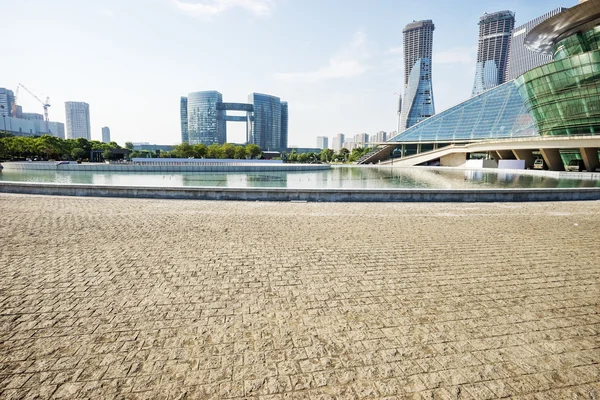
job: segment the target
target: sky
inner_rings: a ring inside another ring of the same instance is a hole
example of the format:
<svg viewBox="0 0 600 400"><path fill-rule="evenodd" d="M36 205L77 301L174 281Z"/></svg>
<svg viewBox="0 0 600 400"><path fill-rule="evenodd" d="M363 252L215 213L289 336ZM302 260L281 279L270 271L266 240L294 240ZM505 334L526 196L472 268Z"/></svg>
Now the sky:
<svg viewBox="0 0 600 400"><path fill-rule="evenodd" d="M0 60L0 86L15 90L20 82L43 100L50 97L49 120L65 122L64 101L83 101L90 105L92 139L101 140L101 127L110 126L112 139L122 145L127 141L160 144L176 144L181 142L179 98L195 91L218 90L226 102L247 102L249 93L256 92L278 96L289 104L289 145L317 147L316 137L396 131L398 95L403 91L402 28L414 20L431 19L435 23L432 72L435 106L438 113L470 97L475 71L479 17L485 12L508 10L516 12L516 24L520 25L555 8L575 6L575 0L236 0L0 0L0 18L4 37ZM227 122L228 142L241 143L245 140L245 123ZM22 89L18 101L25 112L43 113L42 105Z"/></svg>

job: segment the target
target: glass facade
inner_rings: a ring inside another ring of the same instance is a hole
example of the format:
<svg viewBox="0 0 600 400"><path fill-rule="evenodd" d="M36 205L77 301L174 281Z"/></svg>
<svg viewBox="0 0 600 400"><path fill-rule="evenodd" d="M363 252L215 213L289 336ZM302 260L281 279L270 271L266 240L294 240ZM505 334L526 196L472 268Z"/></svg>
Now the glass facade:
<svg viewBox="0 0 600 400"><path fill-rule="evenodd" d="M485 14L480 18L479 25L478 55L477 60L475 80L472 92L472 96L477 95L496 86L505 82L505 77L508 63L509 49L511 38L511 34L515 21L515 14L510 11L502 11L490 14Z"/></svg>
<svg viewBox="0 0 600 400"><path fill-rule="evenodd" d="M389 140L395 142L411 142L466 141L487 139L538 136L533 120L528 112L513 80L485 92L423 121Z"/></svg>
<svg viewBox="0 0 600 400"><path fill-rule="evenodd" d="M403 30L404 58L404 97L400 103L399 118L399 132L404 130L435 114L432 81L432 52L434 23L430 20L410 22Z"/></svg>
<svg viewBox="0 0 600 400"><path fill-rule="evenodd" d="M249 103L253 104L254 109L249 128L249 143L258 145L263 151L278 150L281 148L282 138L282 131L281 127L282 119L282 107L279 97L256 93L249 94Z"/></svg>
<svg viewBox="0 0 600 400"><path fill-rule="evenodd" d="M181 97L180 102L180 112L181 134L181 143L188 143L188 122L187 109L188 97Z"/></svg>
<svg viewBox="0 0 600 400"><path fill-rule="evenodd" d="M217 110L217 104L222 102L222 94L216 91L206 91L202 92L189 93L187 100L187 122L188 143L192 145L199 144L211 145L212 144L222 144L226 142L226 131L225 110Z"/></svg>
<svg viewBox="0 0 600 400"><path fill-rule="evenodd" d="M532 70L519 77L516 81L519 91L535 121L541 135L561 135L600 134L600 26L591 30L574 34L555 44L553 53L555 61Z"/></svg>
<svg viewBox="0 0 600 400"><path fill-rule="evenodd" d="M283 150L287 149L288 145L288 102L281 102L281 137L279 150Z"/></svg>

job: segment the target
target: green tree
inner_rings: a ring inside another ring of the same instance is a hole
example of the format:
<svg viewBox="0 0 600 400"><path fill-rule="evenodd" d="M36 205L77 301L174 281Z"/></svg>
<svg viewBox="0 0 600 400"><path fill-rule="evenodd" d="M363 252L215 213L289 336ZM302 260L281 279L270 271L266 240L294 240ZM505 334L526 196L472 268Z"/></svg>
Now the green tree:
<svg viewBox="0 0 600 400"><path fill-rule="evenodd" d="M256 158L261 154L261 150L259 146L255 144L248 144L246 147L246 155L250 157L251 159Z"/></svg>
<svg viewBox="0 0 600 400"><path fill-rule="evenodd" d="M134 147L132 142L128 141L126 142L125 143L125 148L126 148L133 151L133 147Z"/></svg>
<svg viewBox="0 0 600 400"><path fill-rule="evenodd" d="M204 144L195 144L192 149L193 157L198 158L203 158L206 156L207 152L207 146Z"/></svg>
<svg viewBox="0 0 600 400"><path fill-rule="evenodd" d="M246 150L244 146L236 146L235 149L234 154L234 158L237 159L245 159L246 157Z"/></svg>
<svg viewBox="0 0 600 400"><path fill-rule="evenodd" d="M72 150L71 154L74 159L80 159L84 157L86 153L84 149L77 147Z"/></svg>
<svg viewBox="0 0 600 400"><path fill-rule="evenodd" d="M112 152L108 149L103 151L102 156L104 160L108 161L113 159L113 155Z"/></svg>
<svg viewBox="0 0 600 400"><path fill-rule="evenodd" d="M329 149L324 149L319 153L319 157L322 162L330 162L333 160L335 152L333 150Z"/></svg>
<svg viewBox="0 0 600 400"><path fill-rule="evenodd" d="M187 158L192 157L195 155L194 154L192 146L188 143L182 143L178 145L174 149L173 153L175 157L182 158Z"/></svg>
<svg viewBox="0 0 600 400"><path fill-rule="evenodd" d="M224 155L224 158L231 159L233 159L235 154L235 147L233 144L229 143L226 143L221 146L221 148Z"/></svg>
<svg viewBox="0 0 600 400"><path fill-rule="evenodd" d="M207 147L207 158L216 159L220 159L225 158L225 154L222 148L223 147L218 144L213 144Z"/></svg>

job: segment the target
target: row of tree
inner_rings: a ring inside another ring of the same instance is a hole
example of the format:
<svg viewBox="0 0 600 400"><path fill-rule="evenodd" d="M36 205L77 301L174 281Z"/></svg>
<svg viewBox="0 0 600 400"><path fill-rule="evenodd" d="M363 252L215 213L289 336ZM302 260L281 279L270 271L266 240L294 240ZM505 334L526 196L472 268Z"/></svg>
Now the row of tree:
<svg viewBox="0 0 600 400"><path fill-rule="evenodd" d="M31 158L63 160L75 160L87 158L92 150L96 150L103 151L103 155L109 155L111 149L122 149L116 142L105 143L93 140L88 140L84 138L72 139L62 139L52 136L46 135L35 137L14 136L10 134L0 132L0 159L18 159Z"/></svg>
<svg viewBox="0 0 600 400"><path fill-rule="evenodd" d="M200 158L223 159L236 159L259 158L262 153L259 146L253 144L245 145L236 145L229 143L221 144L214 144L207 146L204 144L191 145L187 143L178 144L171 152L160 152L138 151L131 152L131 157L148 157L175 158ZM125 144L127 148L128 143Z"/></svg>
<svg viewBox="0 0 600 400"><path fill-rule="evenodd" d="M355 148L351 151L345 148L340 149L337 153L333 150L329 149L324 149L319 153L307 152L309 153L297 153L294 149L289 153L282 153L282 158L285 162L314 163L322 162L325 163L338 162L340 163L355 162L363 156L372 150L372 148Z"/></svg>

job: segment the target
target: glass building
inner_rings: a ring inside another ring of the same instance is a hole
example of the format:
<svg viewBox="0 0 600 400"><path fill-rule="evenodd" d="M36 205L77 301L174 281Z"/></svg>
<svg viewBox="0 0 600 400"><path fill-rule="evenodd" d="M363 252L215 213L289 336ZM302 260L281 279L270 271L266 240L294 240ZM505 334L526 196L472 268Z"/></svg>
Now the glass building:
<svg viewBox="0 0 600 400"><path fill-rule="evenodd" d="M515 14L510 11L501 11L489 14L485 13L480 19L479 24L479 35L476 71L474 84L472 92L473 97L500 84L504 83L507 69L511 36L515 21Z"/></svg>
<svg viewBox="0 0 600 400"><path fill-rule="evenodd" d="M67 139L84 138L91 141L91 133L90 116L89 105L84 102L65 102L66 124Z"/></svg>
<svg viewBox="0 0 600 400"><path fill-rule="evenodd" d="M257 93L251 93L248 98L249 103L253 105L253 112L250 125L248 131L248 143L257 144L263 151L278 150L281 148L282 136L282 131L281 127L282 119L282 108L280 99L274 96Z"/></svg>
<svg viewBox="0 0 600 400"><path fill-rule="evenodd" d="M283 150L287 149L288 145L288 103L281 101L281 130L280 143L279 150Z"/></svg>
<svg viewBox="0 0 600 400"><path fill-rule="evenodd" d="M513 29L510 46L510 52L506 77L506 81L515 79L528 71L537 67L548 63L552 61L552 54L545 54L533 51L525 46L525 38L531 30L544 21L566 10L566 8L560 7L549 12L541 16Z"/></svg>
<svg viewBox="0 0 600 400"><path fill-rule="evenodd" d="M587 1L582 3L548 19L534 28L525 39L525 44L532 50L552 55L554 61L529 71L516 79L518 89L542 136L551 135L600 135L600 1Z"/></svg>
<svg viewBox="0 0 600 400"><path fill-rule="evenodd" d="M222 94L216 91L204 91L191 93L187 96L187 125L188 143L192 145L199 144L211 145L212 144L222 144L226 142L226 131L225 110L217 110L217 104L222 103ZM182 140L183 138L183 122L182 124Z"/></svg>
<svg viewBox="0 0 600 400"><path fill-rule="evenodd" d="M425 142L465 142L485 139L539 136L533 122L513 80L485 92L425 120L394 137L389 141L418 143Z"/></svg>
<svg viewBox="0 0 600 400"><path fill-rule="evenodd" d="M181 143L188 143L189 139L188 138L188 118L187 113L188 101L188 97L181 97L180 102L180 113L181 135Z"/></svg>
<svg viewBox="0 0 600 400"><path fill-rule="evenodd" d="M403 30L404 60L404 97L400 107L399 124L399 132L400 132L435 114L432 81L432 50L434 25L431 20L409 22Z"/></svg>

